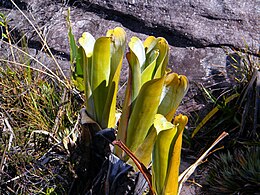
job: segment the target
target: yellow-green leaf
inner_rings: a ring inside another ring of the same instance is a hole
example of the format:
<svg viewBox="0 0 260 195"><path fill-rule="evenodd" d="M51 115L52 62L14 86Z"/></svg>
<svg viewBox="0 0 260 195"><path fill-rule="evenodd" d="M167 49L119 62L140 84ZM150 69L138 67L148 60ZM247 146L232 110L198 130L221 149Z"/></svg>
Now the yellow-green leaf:
<svg viewBox="0 0 260 195"><path fill-rule="evenodd" d="M165 38L160 37L156 39L158 39L159 40L156 46L157 46L156 48L158 49L160 54L157 60L156 72L154 74L154 78L159 78L163 75L165 74L166 66L168 65L169 55L169 47L168 43Z"/></svg>
<svg viewBox="0 0 260 195"><path fill-rule="evenodd" d="M164 81L164 77L162 77L162 78L149 81L143 85L137 98L130 117L127 132L126 146L127 145L131 151L135 151L138 147L143 141L147 135L148 131L152 125L154 120L154 117L157 112L158 107L160 99L161 92Z"/></svg>
<svg viewBox="0 0 260 195"><path fill-rule="evenodd" d="M130 87L126 88L130 91L128 92L130 95L130 101L131 103L134 102L137 96L138 95L141 88L141 72L140 65L138 59L134 53L130 51L130 52L127 53L126 56L127 59L129 64L129 78L127 79L131 79L131 85L131 89ZM131 74L131 78L130 77Z"/></svg>
<svg viewBox="0 0 260 195"><path fill-rule="evenodd" d="M156 114L155 117L154 122L154 126L157 132L158 135L161 131L171 129L175 126L170 122L168 122L166 118L162 115L160 114Z"/></svg>
<svg viewBox="0 0 260 195"><path fill-rule="evenodd" d="M163 190L166 177L168 168L169 157L169 153L172 141L177 131L177 126L174 125L167 121L167 120L163 115L157 114L154 123L154 125L158 134L157 137L154 147L153 152L153 168L152 166L153 174L153 184L155 187L157 194L163 194L162 192Z"/></svg>
<svg viewBox="0 0 260 195"><path fill-rule="evenodd" d="M175 74L177 73L171 73L166 76L165 82L162 93L160 106L159 107L158 112L166 117L168 121L172 120L177 109L183 98L187 92L188 90L188 80L186 76Z"/></svg>
<svg viewBox="0 0 260 195"><path fill-rule="evenodd" d="M159 40L160 39L153 37L155 36L148 36L144 42L143 44L145 49L146 54L147 54L154 49L157 44Z"/></svg>
<svg viewBox="0 0 260 195"><path fill-rule="evenodd" d="M79 38L79 43L84 49L86 56L88 57L92 56L93 51L95 42L95 39L90 33L86 32L85 32L81 35L83 36Z"/></svg>
<svg viewBox="0 0 260 195"><path fill-rule="evenodd" d="M116 28L107 32L107 37L111 37L111 59L110 74L108 90L108 93L105 106L104 109L102 122L103 122L102 126L105 126L109 128L111 127L115 128L116 118L115 114L116 112L116 100L118 88L118 83L119 81L123 58L124 53L126 44L126 34L125 32L122 28L118 27Z"/></svg>
<svg viewBox="0 0 260 195"><path fill-rule="evenodd" d="M151 161L151 156L153 147L156 140L156 138L160 131L171 129L175 126L172 123L168 122L164 116L160 114L156 114L155 117L153 126L151 127L147 136L140 146L137 149L134 153L135 156L146 166L148 166ZM130 160L129 159L128 163L133 165L132 161Z"/></svg>
<svg viewBox="0 0 260 195"><path fill-rule="evenodd" d="M146 82L152 79L153 79L153 75L156 65L156 61L159 55L159 51L157 50L153 50L151 53L149 58L147 60L146 58L146 63L148 64L144 71L142 72L141 79L141 85L142 85Z"/></svg>
<svg viewBox="0 0 260 195"><path fill-rule="evenodd" d="M181 114L177 116L176 116L174 120L174 124L177 128L177 132L171 144L171 147L168 158L168 162L169 164L167 170L167 174L166 178L164 182L164 189L162 194L172 195L176 195L178 192L178 182L179 170L181 154L182 142L182 136L186 123L187 125L188 120L187 116Z"/></svg>
<svg viewBox="0 0 260 195"><path fill-rule="evenodd" d="M110 57L111 59L110 50L111 39L108 37L100 37L100 38L96 40L94 47L93 54L93 59L90 76L92 93L95 107L95 113L94 118L100 125L102 122L103 110L104 108L107 96L109 78L110 74ZM103 127L101 128L105 128L107 127Z"/></svg>
<svg viewBox="0 0 260 195"><path fill-rule="evenodd" d="M148 134L145 139L142 143L136 150L134 153L134 154L146 167L150 164L152 156L151 154L152 154L153 147L157 137L156 129L152 126ZM128 163L134 166L134 164L130 158L127 162Z"/></svg>
<svg viewBox="0 0 260 195"><path fill-rule="evenodd" d="M144 65L146 57L145 56L145 50L142 42L139 38L134 36L133 38L132 36L130 43L129 41L129 46L130 50L134 53L138 60L140 67L140 68Z"/></svg>

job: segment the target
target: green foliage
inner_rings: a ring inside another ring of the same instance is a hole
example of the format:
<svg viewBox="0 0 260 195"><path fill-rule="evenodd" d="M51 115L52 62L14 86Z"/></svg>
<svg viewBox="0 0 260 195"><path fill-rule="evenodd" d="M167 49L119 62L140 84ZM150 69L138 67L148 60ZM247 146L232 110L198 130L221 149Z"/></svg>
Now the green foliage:
<svg viewBox="0 0 260 195"><path fill-rule="evenodd" d="M224 111L224 113L227 109L227 104L231 101L239 97L239 95L240 94L236 93L234 94L233 94L228 97L224 100L224 103L220 103L216 102L217 106L212 109L202 120L196 127L192 134L192 137L194 137L198 132L212 117L220 110ZM208 95L209 93L204 87L203 89Z"/></svg>
<svg viewBox="0 0 260 195"><path fill-rule="evenodd" d="M180 115L175 118L173 124L171 122L175 115L177 108L188 89L188 81L186 77L175 73L171 73L166 67L168 63L169 53L169 46L166 40L161 37L157 38L150 36L143 42L137 37L132 37L128 44L129 50L126 55L129 66L129 74L125 97L117 135L117 139L122 141L133 154L147 167L151 161L151 157L153 153L153 182L156 193L161 194L167 193L175 195L178 191L178 179L182 138L182 134L185 126L188 120L186 116ZM101 37L96 40L91 34L84 32L79 40L80 47L77 45L69 25L69 36L71 52L72 71L74 82L79 89L84 89L86 101L87 120L100 125L99 130L110 127L115 127L115 122L116 96L120 73L126 42L126 34L123 29L118 27L108 31L106 37ZM133 165L132 160L119 148L115 146L115 153L122 159ZM94 128L90 124L89 129ZM69 17L67 22L70 24Z"/></svg>
<svg viewBox="0 0 260 195"><path fill-rule="evenodd" d="M206 179L208 184L210 185L209 190L214 194L255 194L259 193L260 183L260 153L259 146L255 146L244 149L237 149L233 152L228 151L227 153L223 153L219 154L217 158L210 161L209 166L210 168L209 173Z"/></svg>
<svg viewBox="0 0 260 195"><path fill-rule="evenodd" d="M215 135L219 133L220 128L230 133L231 137L238 139L245 139L252 138L256 140L259 139L259 134L256 130L259 128L260 114L260 102L259 97L260 87L259 58L250 54L245 51L245 53L237 51L232 54L228 54L228 58L230 58L231 63L230 67L232 74L233 78L232 82L236 83L232 88L225 91L217 98L212 95L210 91L202 86L202 90L206 96L215 106L201 121L197 126L193 132L191 137L194 137L198 132L202 130L204 135ZM205 125L207 128L202 129Z"/></svg>
<svg viewBox="0 0 260 195"><path fill-rule="evenodd" d="M47 195L57 195L57 193L56 193L54 188L48 188L47 190L46 188L46 193L43 194Z"/></svg>
<svg viewBox="0 0 260 195"><path fill-rule="evenodd" d="M158 135L156 141L154 145L153 154L152 174L153 178L153 186L155 186L156 192L158 194L177 194L179 189L178 179L179 173L180 160L180 156L182 145L182 136L184 128L188 121L187 117L181 114L175 117L173 124L167 121L162 115L158 114L155 121L154 125L156 129Z"/></svg>
<svg viewBox="0 0 260 195"><path fill-rule="evenodd" d="M6 32L6 30L5 30L7 27L7 20L4 14L0 12L0 26L1 38L4 39L2 38L8 39Z"/></svg>
<svg viewBox="0 0 260 195"><path fill-rule="evenodd" d="M58 194L65 193L68 189L67 179L70 178L67 162L63 159L57 160L57 157L47 157L45 160L43 157L50 148L58 142L62 143L62 139L66 136L64 132L71 131L75 123L80 105L67 90L64 86L58 85L56 81L48 77L41 73L33 71L30 73L31 77L28 77L28 70L23 67L16 67L9 64L2 63L0 69L0 112L5 130L0 134L0 150L3 151L1 157L1 161L6 163L0 165L3 170L1 181L3 183L13 178L17 178L11 183L7 183L0 187L2 192L11 193L11 191L6 188L11 188L13 193L20 194L37 194L46 188L51 186L55 186L55 190ZM41 164L40 159L44 159L44 169L37 167L37 164ZM12 133L14 137L12 141L10 138ZM63 182L59 179L63 177ZM0 126L3 125L1 120ZM59 171L56 170L58 165ZM59 146L60 150L64 150Z"/></svg>
<svg viewBox="0 0 260 195"><path fill-rule="evenodd" d="M63 101L65 101L62 93L68 93L66 98L70 98L70 96L66 89L59 85L53 80L49 78L45 80L42 78L44 77L41 73L33 72L28 77L28 70L22 67L11 67L13 66L5 67L3 65L0 69L0 83L1 93L0 97L1 109L5 110L12 119L18 122L14 122L13 127L17 136L16 142L23 145L27 141L32 131L37 130L50 131L55 124L55 120ZM61 118L59 129L61 131L73 126L74 119L77 117L75 109L75 103L70 101L64 105L65 109Z"/></svg>
<svg viewBox="0 0 260 195"><path fill-rule="evenodd" d="M79 90L84 90L86 101L86 108L87 114L103 128L111 127L115 127L116 123L116 94L117 94L119 78L122 65L123 56L125 48L126 36L125 31L121 28L118 27L108 31L105 37L101 37L96 40L92 35L86 32L82 34L82 36L79 40L80 46L77 46L73 35L71 31L71 25L69 28L69 36L71 52L72 72L72 77L74 82ZM68 19L69 24L70 26L69 17Z"/></svg>

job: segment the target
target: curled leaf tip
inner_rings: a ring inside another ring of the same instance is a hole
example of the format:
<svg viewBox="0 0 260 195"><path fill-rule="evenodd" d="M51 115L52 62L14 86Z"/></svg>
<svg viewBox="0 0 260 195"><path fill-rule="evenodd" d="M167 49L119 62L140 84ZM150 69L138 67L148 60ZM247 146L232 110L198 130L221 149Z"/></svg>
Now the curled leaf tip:
<svg viewBox="0 0 260 195"><path fill-rule="evenodd" d="M188 117L185 115L179 114L179 115L175 117L174 122L175 125L182 124L184 127L188 122Z"/></svg>
<svg viewBox="0 0 260 195"><path fill-rule="evenodd" d="M85 32L81 35L83 36L79 38L79 44L83 47L87 57L90 57L92 55L94 47L95 41L95 39L90 33L86 32Z"/></svg>
<svg viewBox="0 0 260 195"><path fill-rule="evenodd" d="M160 131L165 130L171 129L175 126L172 123L168 122L166 118L162 115L161 114L157 114L155 115L154 126L157 132L158 135Z"/></svg>

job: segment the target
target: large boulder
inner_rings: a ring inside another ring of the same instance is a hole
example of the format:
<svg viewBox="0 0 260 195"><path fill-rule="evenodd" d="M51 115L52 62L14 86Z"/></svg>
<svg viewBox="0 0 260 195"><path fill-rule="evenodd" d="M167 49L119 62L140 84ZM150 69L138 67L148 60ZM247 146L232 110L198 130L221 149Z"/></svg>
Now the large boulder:
<svg viewBox="0 0 260 195"><path fill-rule="evenodd" d="M188 46L201 47L224 46L233 46L236 48L243 48L246 42L252 50L253 46L257 46L259 39L260 23L259 19L260 9L259 11L260 2L251 0L247 1L225 0L220 1L218 0L202 0L188 1L176 0L172 1L168 0L157 1L139 0L82 0L89 6L96 10L107 12L111 15L114 20L119 20L125 25L131 29L132 27L135 31L147 33L146 27L152 28L150 33L148 30L148 34L153 33L157 35L163 35L167 38L171 45L183 47ZM133 20L138 21L144 25L135 26L131 24ZM116 16L123 16L124 20L120 19L116 19Z"/></svg>
<svg viewBox="0 0 260 195"><path fill-rule="evenodd" d="M165 37L168 41L170 45L170 57L169 66L177 73L187 75L190 81L198 82L208 87L215 86L227 87L230 83L230 79L226 69L227 59L226 51L231 51L230 48L243 49L248 44L249 51L256 56L260 29L259 20L259 2L255 1L238 2L234 0L212 1L203 0L197 1L154 1L142 0L138 1L132 0L95 0L91 1L83 0L79 1L37 0L26 0L20 1L16 0L17 4L38 30L39 29L62 68L68 77L70 73L69 54L69 45L67 35L67 28L66 19L68 7L71 6L71 19L73 32L78 39L85 30L97 37L104 35L107 30L119 26L123 27L127 31L128 40L132 36L137 36L144 40L148 35L161 36ZM54 63L47 59L46 51L42 49L42 42L32 26L22 14L8 1L2 1L0 11L6 13L10 30L18 37L17 40L23 36L27 37L29 51L45 64L55 69ZM192 84L187 105L183 110L188 111L199 109L202 105L193 98L197 93ZM126 60L124 62L121 82L121 86L126 82L128 67Z"/></svg>

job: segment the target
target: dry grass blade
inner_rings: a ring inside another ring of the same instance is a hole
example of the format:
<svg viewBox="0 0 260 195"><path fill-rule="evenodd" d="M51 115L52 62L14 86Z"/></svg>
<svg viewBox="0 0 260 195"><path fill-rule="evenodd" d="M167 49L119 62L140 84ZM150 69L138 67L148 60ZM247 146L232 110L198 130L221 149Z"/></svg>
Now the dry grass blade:
<svg viewBox="0 0 260 195"><path fill-rule="evenodd" d="M67 93L68 93L66 89L64 89L62 96L60 105L61 105L58 111L55 119L55 123L54 124L51 132L55 135L56 135L59 128L59 124L60 126L62 116L64 115L65 109L64 103L68 101Z"/></svg>
<svg viewBox="0 0 260 195"><path fill-rule="evenodd" d="M26 19L34 29L37 34L40 38L47 50L51 56L57 67L61 73L64 79L67 80L67 79L59 64L54 56L51 51L46 41L41 34L37 29L30 19L26 16L26 15L16 4L13 0L10 0L12 3L19 11Z"/></svg>
<svg viewBox="0 0 260 195"><path fill-rule="evenodd" d="M187 180L203 160L205 158L209 155L208 154L214 146L218 143L228 135L228 133L224 132L215 140L215 142L208 148L210 149L207 149L205 153L203 153L201 157L193 164L189 167L180 175L178 179L179 183L179 193L180 193L182 186L183 183L187 181Z"/></svg>
<svg viewBox="0 0 260 195"><path fill-rule="evenodd" d="M56 79L61 83L68 88L70 88L70 86L61 79L60 79L58 75L56 74L49 68L41 62L31 55L27 53L21 49L5 41L1 41L1 42L6 44L10 46L12 48L14 48L23 54L24 54L30 58L31 59L32 59L48 71L51 73L48 73L39 69L31 67L30 67L27 65L13 61L6 60L4 59L0 59L0 61L11 63L15 65L19 65L25 67L33 69L43 73Z"/></svg>
<svg viewBox="0 0 260 195"><path fill-rule="evenodd" d="M8 144L5 149L3 153L3 156L2 157L0 166L2 171L4 170L4 167L6 163L6 159L5 156L6 152L8 152L10 150L13 140L15 137L15 135L11 126L7 118L5 118L4 121L4 127L7 131L8 129L9 135L10 133L9 137L9 141Z"/></svg>
<svg viewBox="0 0 260 195"><path fill-rule="evenodd" d="M8 63L19 66L29 68L33 70L37 71L44 74L56 79L57 79L57 77L52 75L53 74L50 74L42 70L37 68L31 67L27 65L13 61L6 60L4 59L0 59L0 61ZM59 79L59 83L60 82L66 86L66 85L63 81Z"/></svg>
<svg viewBox="0 0 260 195"><path fill-rule="evenodd" d="M55 142L60 143L60 141L56 138L55 138L53 134L47 131L41 130L34 130L31 134L29 139L29 143L33 138L34 134L38 134L36 133L41 134L43 134L48 136L52 138Z"/></svg>

